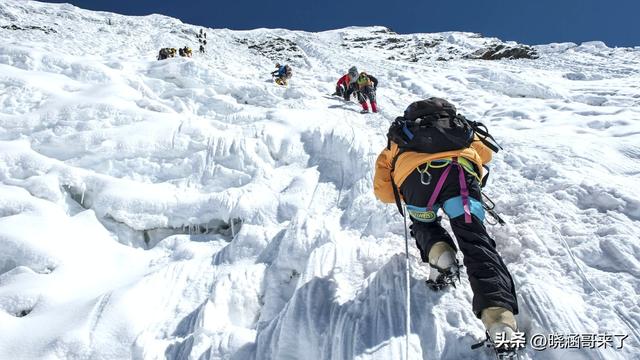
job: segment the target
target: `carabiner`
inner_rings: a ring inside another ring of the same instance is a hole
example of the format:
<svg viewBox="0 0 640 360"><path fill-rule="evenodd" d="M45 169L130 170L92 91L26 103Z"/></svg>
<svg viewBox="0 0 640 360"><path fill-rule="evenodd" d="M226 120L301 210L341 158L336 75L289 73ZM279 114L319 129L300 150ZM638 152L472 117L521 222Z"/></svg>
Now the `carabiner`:
<svg viewBox="0 0 640 360"><path fill-rule="evenodd" d="M430 164L428 161L425 166L424 170L421 170L419 165L416 169L420 174L420 180L422 184L426 186L430 185L432 179L432 175L428 172L428 169ZM425 174L427 177L426 181L425 179Z"/></svg>
<svg viewBox="0 0 640 360"><path fill-rule="evenodd" d="M486 210L492 210L495 208L495 204L485 193L481 192L482 199L483 205L484 206Z"/></svg>
<svg viewBox="0 0 640 360"><path fill-rule="evenodd" d="M426 186L430 185L432 178L432 176L425 168L424 172L420 171L421 177L420 175L420 180L422 184ZM427 177L426 181L425 179L425 174Z"/></svg>
<svg viewBox="0 0 640 360"><path fill-rule="evenodd" d="M494 222L492 222L488 220L488 216L486 219L487 223L491 224L489 225L494 225L498 224L502 226L504 226L506 223L495 211L491 209L487 209L486 212L491 217L496 221Z"/></svg>

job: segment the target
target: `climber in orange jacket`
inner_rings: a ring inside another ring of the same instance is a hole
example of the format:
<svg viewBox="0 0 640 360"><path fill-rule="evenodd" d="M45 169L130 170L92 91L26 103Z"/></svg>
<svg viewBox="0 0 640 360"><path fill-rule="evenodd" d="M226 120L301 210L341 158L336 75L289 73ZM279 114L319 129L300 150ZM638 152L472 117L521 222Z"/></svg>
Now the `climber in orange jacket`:
<svg viewBox="0 0 640 360"><path fill-rule="evenodd" d="M495 242L488 234L483 224L485 214L480 185L484 176L483 166L492 159L492 150L478 136L478 132L464 131L469 128L467 119L456 113L455 107L443 99L432 98L410 104L403 117L398 117L388 132L389 144L379 155L375 164L374 191L376 198L385 203L396 203L401 212L400 200L404 201L406 210L412 222L411 233L415 238L423 262L428 263L431 269L428 283L435 289L454 284L459 275L459 265L456 257L457 247L449 233L441 226L437 210L442 209L447 216L459 247L464 256L464 262L474 296L472 304L473 311L483 322L491 339L495 341L499 333L504 333L503 339L510 339L517 330L515 315L519 312L514 283L508 269L497 251ZM448 133L453 128L461 131Z"/></svg>

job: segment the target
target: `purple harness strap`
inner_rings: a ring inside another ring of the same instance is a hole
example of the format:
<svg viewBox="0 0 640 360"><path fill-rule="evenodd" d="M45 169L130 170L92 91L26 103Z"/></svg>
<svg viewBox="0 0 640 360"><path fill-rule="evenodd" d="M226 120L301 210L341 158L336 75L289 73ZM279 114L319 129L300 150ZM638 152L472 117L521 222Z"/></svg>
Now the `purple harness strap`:
<svg viewBox="0 0 640 360"><path fill-rule="evenodd" d="M427 205L427 209L431 211L432 211L434 205L438 196L441 191L445 181L448 176L449 173L451 168L451 164L445 168L445 169L438 180L437 184L432 193Z"/></svg>
<svg viewBox="0 0 640 360"><path fill-rule="evenodd" d="M469 202L469 193L468 188L466 184L465 176L463 167L457 162L457 157L453 157L451 164L445 168L439 179L433 192L432 193L427 205L428 210L432 211L438 196L441 191L444 184L449 174L452 165L456 165L458 169L459 175L460 192L463 204L465 219L465 223L471 223L472 221Z"/></svg>

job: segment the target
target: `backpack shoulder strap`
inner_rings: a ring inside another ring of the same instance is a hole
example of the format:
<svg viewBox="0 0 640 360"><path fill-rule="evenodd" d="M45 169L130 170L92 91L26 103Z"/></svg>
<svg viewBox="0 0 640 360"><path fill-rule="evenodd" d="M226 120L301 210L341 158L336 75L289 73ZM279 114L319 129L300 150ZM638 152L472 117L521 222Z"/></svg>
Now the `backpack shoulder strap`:
<svg viewBox="0 0 640 360"><path fill-rule="evenodd" d="M399 156L404 152L401 148L398 152L393 158L391 163L390 176L392 187L393 189L395 202L400 214L404 216L404 213L402 209L401 201L400 192L396 184L395 183L393 174L394 174L395 169L395 165Z"/></svg>

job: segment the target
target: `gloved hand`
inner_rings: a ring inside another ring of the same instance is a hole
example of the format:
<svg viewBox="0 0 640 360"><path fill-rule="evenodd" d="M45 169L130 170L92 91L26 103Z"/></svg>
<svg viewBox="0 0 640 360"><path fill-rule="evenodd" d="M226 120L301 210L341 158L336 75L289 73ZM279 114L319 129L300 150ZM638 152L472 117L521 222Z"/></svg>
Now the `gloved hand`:
<svg viewBox="0 0 640 360"><path fill-rule="evenodd" d="M413 224L409 225L410 232L410 236L415 238L415 234L413 230Z"/></svg>

